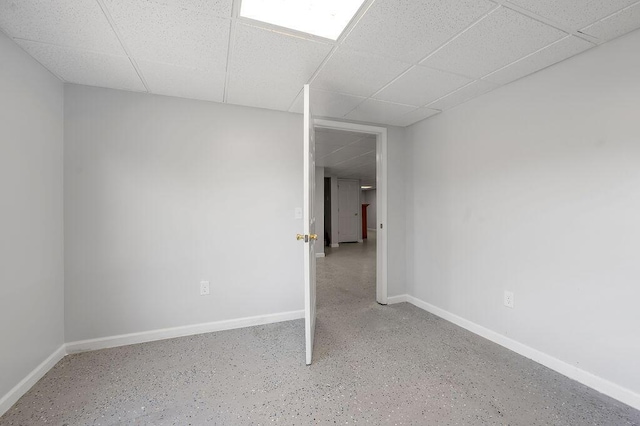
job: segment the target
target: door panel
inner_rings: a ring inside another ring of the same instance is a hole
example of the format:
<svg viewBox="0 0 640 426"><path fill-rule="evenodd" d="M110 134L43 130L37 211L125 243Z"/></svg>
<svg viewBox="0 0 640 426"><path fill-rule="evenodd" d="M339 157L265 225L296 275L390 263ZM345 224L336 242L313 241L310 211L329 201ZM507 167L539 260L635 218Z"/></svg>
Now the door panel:
<svg viewBox="0 0 640 426"><path fill-rule="evenodd" d="M360 187L359 182L355 180L344 180L340 179L338 183L339 235L339 242L354 242L359 240L360 214L361 207L359 199Z"/></svg>
<svg viewBox="0 0 640 426"><path fill-rule="evenodd" d="M316 267L315 244L317 236L315 234L315 168L315 138L313 118L311 114L309 85L304 85L304 131L303 140L304 182L303 186L304 196L304 212L303 216L304 228L304 272L305 294L305 334L306 364L310 366L312 362L316 315Z"/></svg>

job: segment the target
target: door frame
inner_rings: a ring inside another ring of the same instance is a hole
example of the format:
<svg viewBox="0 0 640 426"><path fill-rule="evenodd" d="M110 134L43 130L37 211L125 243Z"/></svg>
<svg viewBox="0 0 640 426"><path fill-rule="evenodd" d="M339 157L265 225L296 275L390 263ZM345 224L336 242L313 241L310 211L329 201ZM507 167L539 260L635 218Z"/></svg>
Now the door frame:
<svg viewBox="0 0 640 426"><path fill-rule="evenodd" d="M379 304L386 305L388 302L388 261L388 239L387 208L387 128L383 127L346 122L324 119L314 119L314 127L336 130L341 130L361 133L372 134L376 136L376 200L377 206L376 211L377 219L376 230L377 234L376 267L376 300Z"/></svg>

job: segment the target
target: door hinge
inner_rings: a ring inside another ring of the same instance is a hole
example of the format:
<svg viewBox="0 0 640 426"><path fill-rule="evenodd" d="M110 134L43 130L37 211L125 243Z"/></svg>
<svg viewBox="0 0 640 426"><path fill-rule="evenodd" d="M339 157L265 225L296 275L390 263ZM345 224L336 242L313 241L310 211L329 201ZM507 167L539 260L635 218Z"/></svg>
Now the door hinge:
<svg viewBox="0 0 640 426"><path fill-rule="evenodd" d="M380 229L383 229L383 224L380 224Z"/></svg>

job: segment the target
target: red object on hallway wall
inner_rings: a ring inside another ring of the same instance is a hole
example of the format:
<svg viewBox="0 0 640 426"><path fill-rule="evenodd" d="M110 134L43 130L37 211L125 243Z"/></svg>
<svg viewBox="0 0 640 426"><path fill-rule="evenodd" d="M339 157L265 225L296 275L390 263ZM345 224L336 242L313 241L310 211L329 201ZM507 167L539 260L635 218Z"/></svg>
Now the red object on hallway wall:
<svg viewBox="0 0 640 426"><path fill-rule="evenodd" d="M367 208L370 204L362 204L362 211L361 215L362 223L361 222L362 230L362 239L367 239Z"/></svg>

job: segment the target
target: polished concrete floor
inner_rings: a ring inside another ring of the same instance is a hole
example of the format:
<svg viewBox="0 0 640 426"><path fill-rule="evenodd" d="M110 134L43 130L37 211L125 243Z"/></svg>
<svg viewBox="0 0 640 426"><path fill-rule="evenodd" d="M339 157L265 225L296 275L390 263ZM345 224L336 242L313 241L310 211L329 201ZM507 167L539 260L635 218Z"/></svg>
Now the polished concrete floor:
<svg viewBox="0 0 640 426"><path fill-rule="evenodd" d="M529 360L410 305L381 306L375 303L375 238L361 244L343 244L318 262L318 313L314 365L304 366L303 325L302 320L148 343L73 355L62 360L0 419L0 425L201 425L205 424L240 425L382 424L387 425L640 425L640 413Z"/></svg>

